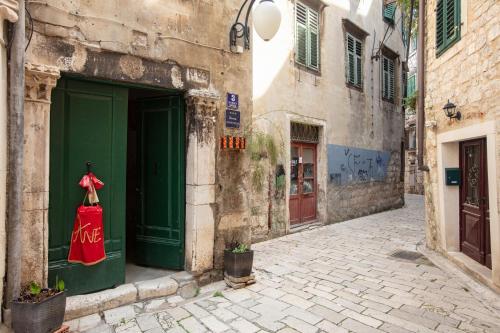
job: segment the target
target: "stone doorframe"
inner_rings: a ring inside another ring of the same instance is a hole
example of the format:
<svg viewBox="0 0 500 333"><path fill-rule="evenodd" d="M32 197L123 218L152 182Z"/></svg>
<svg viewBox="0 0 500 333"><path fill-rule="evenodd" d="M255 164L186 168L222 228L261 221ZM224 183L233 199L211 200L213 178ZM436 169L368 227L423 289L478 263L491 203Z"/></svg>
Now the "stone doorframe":
<svg viewBox="0 0 500 333"><path fill-rule="evenodd" d="M460 218L459 188L445 185L444 172L445 168L455 168L459 167L459 142L469 140L480 138L486 138L487 142L487 157L488 169L488 173L490 208L490 227L492 259L492 268L489 279L495 286L500 286L500 217L498 213L497 174L492 170L498 170L497 160L496 159L498 148L496 145L497 135L494 121L490 121L438 134L436 137L437 145L437 154L438 200L437 204L439 208L439 227L441 234L441 248L448 253L460 252L459 222ZM476 264L481 267L483 271L483 266Z"/></svg>
<svg viewBox="0 0 500 333"><path fill-rule="evenodd" d="M57 67L27 63L25 67L26 82L25 103L23 187L23 231L22 272L21 283L26 284L34 280L46 286L48 278L48 247L49 235L48 230L50 143L50 118L51 92L60 77L60 71ZM215 219L212 207L215 202L216 126L219 98L219 93L203 89L197 90L192 89L185 93L186 109L187 143L186 172L185 269L197 275L213 269L213 258Z"/></svg>

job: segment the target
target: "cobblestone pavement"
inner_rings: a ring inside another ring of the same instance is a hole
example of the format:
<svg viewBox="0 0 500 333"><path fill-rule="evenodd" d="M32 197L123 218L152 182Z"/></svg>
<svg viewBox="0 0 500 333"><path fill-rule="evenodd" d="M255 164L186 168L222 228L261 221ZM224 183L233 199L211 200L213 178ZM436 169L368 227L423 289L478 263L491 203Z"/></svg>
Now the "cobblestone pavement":
<svg viewBox="0 0 500 333"><path fill-rule="evenodd" d="M245 289L214 292L221 284L215 284L207 296L188 301L176 296L106 311L103 317L93 315L72 323L81 330L91 323L100 322L100 326L86 332L140 333L217 332L303 332L307 333L322 332L386 332L390 333L417 332L500 332L500 318L493 308L458 277L435 266L424 257L413 261L391 257L396 250L416 251L416 244L424 242L423 198L409 195L405 208L302 232L254 245L257 283Z"/></svg>

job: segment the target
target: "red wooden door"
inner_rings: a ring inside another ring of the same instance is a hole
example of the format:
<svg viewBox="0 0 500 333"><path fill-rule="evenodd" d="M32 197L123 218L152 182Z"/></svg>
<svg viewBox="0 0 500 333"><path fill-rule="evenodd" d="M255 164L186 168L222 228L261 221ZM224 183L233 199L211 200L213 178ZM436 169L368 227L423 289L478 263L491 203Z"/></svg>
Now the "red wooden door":
<svg viewBox="0 0 500 333"><path fill-rule="evenodd" d="M460 143L460 163L463 180L460 191L460 245L461 251L478 262L491 268L491 252L489 222L489 208L488 191L487 172L486 143L486 139L480 139Z"/></svg>
<svg viewBox="0 0 500 333"><path fill-rule="evenodd" d="M317 184L316 151L316 145L307 143L294 143L291 144L291 172L290 195L289 203L290 217L290 223L293 225L308 222L316 219Z"/></svg>

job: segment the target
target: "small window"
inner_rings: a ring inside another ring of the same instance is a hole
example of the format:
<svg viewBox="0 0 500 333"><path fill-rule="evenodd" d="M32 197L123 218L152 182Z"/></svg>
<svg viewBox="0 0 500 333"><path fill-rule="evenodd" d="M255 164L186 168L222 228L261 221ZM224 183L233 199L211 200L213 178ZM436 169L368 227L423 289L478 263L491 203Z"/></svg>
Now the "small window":
<svg viewBox="0 0 500 333"><path fill-rule="evenodd" d="M296 24L296 57L295 55L296 62L316 71L319 71L319 13L316 11L298 2L297 1L295 18Z"/></svg>
<svg viewBox="0 0 500 333"><path fill-rule="evenodd" d="M460 39L460 0L438 0L436 10L436 51L438 56L450 47Z"/></svg>
<svg viewBox="0 0 500 333"><path fill-rule="evenodd" d="M363 45L361 41L350 34L346 33L345 43L346 55L346 82L351 85L362 88L363 84L363 60L362 62Z"/></svg>
<svg viewBox="0 0 500 333"><path fill-rule="evenodd" d="M395 99L395 60L383 55L382 58L382 98L393 103Z"/></svg>
<svg viewBox="0 0 500 333"><path fill-rule="evenodd" d="M392 25L395 23L395 18L394 20L397 6L396 8L396 4L397 3L394 2L384 5L383 12L383 20Z"/></svg>

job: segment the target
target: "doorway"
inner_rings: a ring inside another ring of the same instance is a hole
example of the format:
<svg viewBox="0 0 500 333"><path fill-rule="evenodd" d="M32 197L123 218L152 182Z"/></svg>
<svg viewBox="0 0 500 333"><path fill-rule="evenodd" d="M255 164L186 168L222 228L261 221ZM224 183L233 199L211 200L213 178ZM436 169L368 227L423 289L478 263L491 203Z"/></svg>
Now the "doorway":
<svg viewBox="0 0 500 333"><path fill-rule="evenodd" d="M290 216L290 225L294 226L316 220L317 208L317 168L316 164L317 158L317 145L312 143L291 142L291 168L289 208Z"/></svg>
<svg viewBox="0 0 500 333"><path fill-rule="evenodd" d="M64 279L69 295L84 294L114 287L131 280L156 278L184 268L185 176L185 108L181 95L177 92L132 87L127 85L64 77L59 80L53 92L50 119L50 127L49 266L49 285L53 285L56 279ZM77 184L86 170L87 161L92 162L92 171L106 184L98 193L104 213L103 220L106 260L92 266L68 263L67 259L76 208L81 204L85 193Z"/></svg>
<svg viewBox="0 0 500 333"><path fill-rule="evenodd" d="M460 189L460 250L467 255L481 264L486 266L491 269L492 265L491 252L490 223L490 219L488 189L488 178L486 147L486 139L476 139L478 140L465 141L460 143L460 167L462 171L462 183Z"/></svg>

